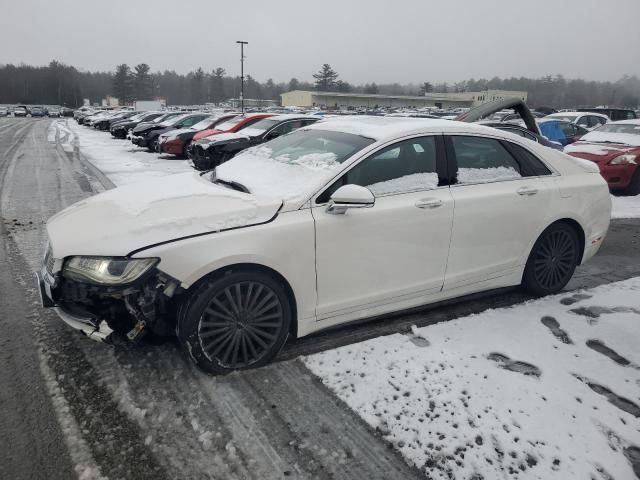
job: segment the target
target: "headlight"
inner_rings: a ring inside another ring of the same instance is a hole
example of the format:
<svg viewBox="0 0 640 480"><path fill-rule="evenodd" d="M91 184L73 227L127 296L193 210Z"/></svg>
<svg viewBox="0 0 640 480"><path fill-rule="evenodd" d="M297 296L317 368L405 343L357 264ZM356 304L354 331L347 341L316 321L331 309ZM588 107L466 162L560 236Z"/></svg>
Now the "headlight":
<svg viewBox="0 0 640 480"><path fill-rule="evenodd" d="M636 155L630 154L624 154L614 158L614 159L609 162L610 165L636 164Z"/></svg>
<svg viewBox="0 0 640 480"><path fill-rule="evenodd" d="M154 258L138 259L134 259L111 257L88 257L76 256L69 259L65 262L63 273L64 277L80 282L111 286L128 284L136 280L158 263L160 259Z"/></svg>

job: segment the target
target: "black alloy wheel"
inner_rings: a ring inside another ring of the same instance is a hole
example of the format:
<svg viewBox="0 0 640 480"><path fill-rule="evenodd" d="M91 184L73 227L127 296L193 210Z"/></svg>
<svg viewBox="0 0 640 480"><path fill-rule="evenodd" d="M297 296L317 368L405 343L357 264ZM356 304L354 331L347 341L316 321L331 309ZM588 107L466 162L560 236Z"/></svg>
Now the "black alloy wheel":
<svg viewBox="0 0 640 480"><path fill-rule="evenodd" d="M213 282L207 283L195 291L179 321L178 336L189 354L199 367L209 373L222 374L235 370L261 366L274 358L284 344L288 335L291 318L289 299L282 285L271 277L261 272L240 271L231 273Z"/></svg>
<svg viewBox="0 0 640 480"><path fill-rule="evenodd" d="M574 228L566 223L556 223L547 228L537 240L528 259L523 279L523 285L527 290L536 295L547 295L556 293L562 290L571 279L579 260L579 244L578 237Z"/></svg>

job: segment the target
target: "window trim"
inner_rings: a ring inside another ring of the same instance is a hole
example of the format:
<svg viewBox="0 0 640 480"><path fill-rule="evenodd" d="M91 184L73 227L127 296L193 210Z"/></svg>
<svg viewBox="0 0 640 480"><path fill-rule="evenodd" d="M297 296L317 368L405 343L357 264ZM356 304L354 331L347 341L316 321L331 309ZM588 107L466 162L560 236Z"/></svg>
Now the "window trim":
<svg viewBox="0 0 640 480"><path fill-rule="evenodd" d="M424 191L433 191L445 188L449 188L450 184L449 177L445 174L448 170L448 159L445 150L445 143L442 133L423 133L413 134L393 139L370 150L362 153L362 155L354 161L350 163L313 195L310 197L310 203L312 207L321 207L329 202L318 202L319 198L338 181L343 178L351 169L385 149L395 144L416 138L427 137L435 137L436 162L436 173L438 174L439 184L436 188L426 189L416 189L411 191L390 193L379 195L374 195L376 199L392 196L403 195Z"/></svg>

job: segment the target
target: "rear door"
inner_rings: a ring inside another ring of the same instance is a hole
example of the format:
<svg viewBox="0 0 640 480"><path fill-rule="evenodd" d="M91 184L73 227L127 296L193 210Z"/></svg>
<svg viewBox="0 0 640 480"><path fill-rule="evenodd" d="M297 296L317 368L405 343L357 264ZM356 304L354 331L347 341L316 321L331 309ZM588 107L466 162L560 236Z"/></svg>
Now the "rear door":
<svg viewBox="0 0 640 480"><path fill-rule="evenodd" d="M445 135L448 159L453 160L455 172L454 184L450 188L454 203L454 216L450 251L444 286L445 290L472 284L511 274L525 263L529 246L538 233L554 198L557 194L555 184L544 177L551 174L548 168L529 151L520 145L485 136L457 135Z"/></svg>

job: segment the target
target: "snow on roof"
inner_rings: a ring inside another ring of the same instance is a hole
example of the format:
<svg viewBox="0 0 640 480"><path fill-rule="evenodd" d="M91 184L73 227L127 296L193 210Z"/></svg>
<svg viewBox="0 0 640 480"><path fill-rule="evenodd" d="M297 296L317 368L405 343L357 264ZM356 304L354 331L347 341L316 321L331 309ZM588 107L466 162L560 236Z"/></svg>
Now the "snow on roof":
<svg viewBox="0 0 640 480"><path fill-rule="evenodd" d="M558 118L562 118L570 116L583 116L587 115L592 116L596 116L609 119L607 115L600 113L584 111L581 112L577 111L567 111L563 112L554 113L547 115L547 117Z"/></svg>
<svg viewBox="0 0 640 480"><path fill-rule="evenodd" d="M621 120L619 121L611 122L609 123L613 125L620 124L625 124L640 125L640 119L630 119L626 120Z"/></svg>
<svg viewBox="0 0 640 480"><path fill-rule="evenodd" d="M271 120L276 120L280 121L296 119L314 119L314 120L318 119L318 115L302 114L277 114L268 118Z"/></svg>
<svg viewBox="0 0 640 480"><path fill-rule="evenodd" d="M398 117L356 116L350 117L334 117L322 120L306 128L344 132L379 140L405 133L422 130L441 131L458 129L468 131L487 132L486 127L472 124L440 119L433 119Z"/></svg>

